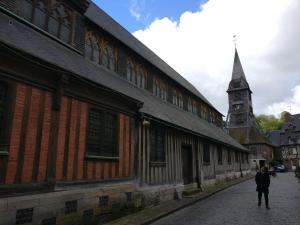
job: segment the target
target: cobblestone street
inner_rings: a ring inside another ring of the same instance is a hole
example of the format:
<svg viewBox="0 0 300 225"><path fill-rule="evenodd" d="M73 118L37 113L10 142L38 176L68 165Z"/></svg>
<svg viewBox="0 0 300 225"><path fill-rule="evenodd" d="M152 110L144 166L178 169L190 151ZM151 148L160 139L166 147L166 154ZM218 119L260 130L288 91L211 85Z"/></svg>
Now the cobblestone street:
<svg viewBox="0 0 300 225"><path fill-rule="evenodd" d="M257 207L257 192L255 191L256 187L254 179L242 183L229 188L191 206L170 215L154 223L153 225L236 225L300 225L300 184L293 174L295 173L278 173L276 178L271 177L270 194L270 204L271 210L265 209L264 200L261 207Z"/></svg>

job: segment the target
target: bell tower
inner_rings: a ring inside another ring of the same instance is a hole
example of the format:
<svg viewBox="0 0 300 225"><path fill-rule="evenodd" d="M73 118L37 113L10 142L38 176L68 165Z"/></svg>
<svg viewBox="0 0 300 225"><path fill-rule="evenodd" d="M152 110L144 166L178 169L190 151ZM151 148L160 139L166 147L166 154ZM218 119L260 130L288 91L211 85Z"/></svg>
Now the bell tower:
<svg viewBox="0 0 300 225"><path fill-rule="evenodd" d="M231 129L232 128L245 128L255 126L255 120L253 112L252 101L252 92L246 79L240 60L238 53L235 47L235 53L232 74L232 78L229 84L228 91L227 89L229 104L229 108L227 118L227 128Z"/></svg>

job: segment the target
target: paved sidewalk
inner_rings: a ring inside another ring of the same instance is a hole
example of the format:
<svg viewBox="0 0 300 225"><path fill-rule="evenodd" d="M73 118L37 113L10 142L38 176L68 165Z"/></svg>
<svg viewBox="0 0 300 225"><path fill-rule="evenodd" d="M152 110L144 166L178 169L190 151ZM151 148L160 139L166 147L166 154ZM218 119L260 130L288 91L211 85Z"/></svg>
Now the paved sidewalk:
<svg viewBox="0 0 300 225"><path fill-rule="evenodd" d="M136 213L126 216L110 222L105 225L143 225L150 224L157 220L185 207L189 206L216 193L234 185L253 178L252 176L245 177L230 181L225 183L219 184L195 195L179 200L175 200L164 202L157 206L150 208L145 209Z"/></svg>

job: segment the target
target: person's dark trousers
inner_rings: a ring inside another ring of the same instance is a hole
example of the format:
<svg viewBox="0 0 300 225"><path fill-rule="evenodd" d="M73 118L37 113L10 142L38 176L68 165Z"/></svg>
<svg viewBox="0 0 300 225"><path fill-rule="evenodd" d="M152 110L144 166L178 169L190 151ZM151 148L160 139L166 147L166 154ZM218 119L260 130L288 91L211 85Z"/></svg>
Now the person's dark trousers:
<svg viewBox="0 0 300 225"><path fill-rule="evenodd" d="M269 205L268 192L264 191L266 192L262 192L258 191L258 205L260 206L261 205L262 193L264 193L265 203L265 204L268 209Z"/></svg>

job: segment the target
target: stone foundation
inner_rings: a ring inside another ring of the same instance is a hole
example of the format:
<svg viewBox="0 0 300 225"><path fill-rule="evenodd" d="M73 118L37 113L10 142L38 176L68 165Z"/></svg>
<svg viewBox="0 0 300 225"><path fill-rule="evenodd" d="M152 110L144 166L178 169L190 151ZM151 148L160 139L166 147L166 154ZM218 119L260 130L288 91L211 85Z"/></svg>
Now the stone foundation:
<svg viewBox="0 0 300 225"><path fill-rule="evenodd" d="M101 218L105 219L113 214L118 215L134 209L135 207L135 198L140 196L134 192L134 185L129 183L110 186L89 188L82 188L74 190L70 190L58 191L47 193L14 197L0 198L0 225L6 225L21 224L20 221L26 221L22 224L31 225L49 225L56 224L71 225L92 224L93 220L101 220Z"/></svg>

